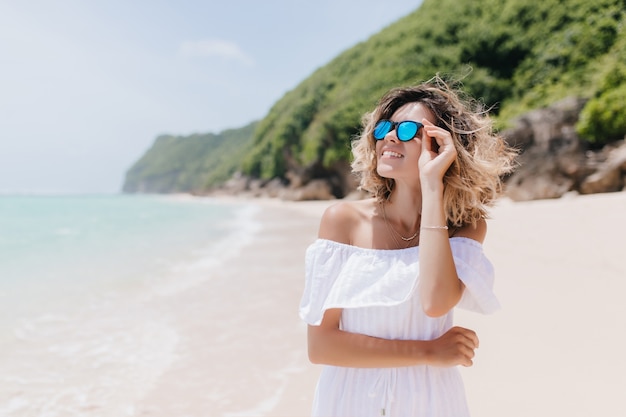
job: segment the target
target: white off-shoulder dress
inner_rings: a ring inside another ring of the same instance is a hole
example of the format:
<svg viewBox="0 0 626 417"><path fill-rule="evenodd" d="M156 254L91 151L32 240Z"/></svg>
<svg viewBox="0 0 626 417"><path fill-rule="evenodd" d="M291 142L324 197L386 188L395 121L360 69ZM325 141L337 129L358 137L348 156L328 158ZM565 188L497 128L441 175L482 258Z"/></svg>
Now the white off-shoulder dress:
<svg viewBox="0 0 626 417"><path fill-rule="evenodd" d="M424 313L417 293L419 289L419 247L396 250L366 249L323 239L318 239L307 248L305 259L305 286L300 306L300 316L309 325L319 325L326 309L343 308L340 324L342 330L388 339L417 340L430 340L439 337L452 327L453 317L452 311L442 317L432 318ZM462 380L457 367L437 367L421 365L395 368L357 368L330 366L323 367L315 395L312 415L326 417L410 416L429 417L469 417ZM458 306L482 313L491 313L500 307L493 291L494 277L492 263L485 257L481 243L467 238L457 237L449 239L458 275L466 287Z"/></svg>

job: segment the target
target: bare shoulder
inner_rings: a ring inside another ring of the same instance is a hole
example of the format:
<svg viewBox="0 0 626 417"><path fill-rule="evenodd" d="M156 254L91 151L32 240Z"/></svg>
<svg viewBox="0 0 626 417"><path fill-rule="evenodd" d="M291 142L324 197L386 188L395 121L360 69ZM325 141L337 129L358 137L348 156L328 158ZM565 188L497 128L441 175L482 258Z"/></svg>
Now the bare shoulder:
<svg viewBox="0 0 626 417"><path fill-rule="evenodd" d="M485 219L482 219L475 224L477 225L468 225L464 226L454 233L454 237L464 237L472 239L477 241L482 244L485 239L487 231L487 223Z"/></svg>
<svg viewBox="0 0 626 417"><path fill-rule="evenodd" d="M324 239L332 240L340 243L353 244L355 234L359 229L371 216L372 208L374 205L374 199L366 199L368 200L341 201L331 205L325 210L320 223L318 237Z"/></svg>

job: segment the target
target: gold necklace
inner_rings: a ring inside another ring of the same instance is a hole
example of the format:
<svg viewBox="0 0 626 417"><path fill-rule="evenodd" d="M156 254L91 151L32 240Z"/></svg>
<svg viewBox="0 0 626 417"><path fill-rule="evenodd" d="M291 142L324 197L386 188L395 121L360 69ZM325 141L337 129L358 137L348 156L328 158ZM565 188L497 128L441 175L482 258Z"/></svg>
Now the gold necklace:
<svg viewBox="0 0 626 417"><path fill-rule="evenodd" d="M403 245L401 245L393 231L393 230L387 220L384 215L383 216L385 219L385 223L388 230L388 232L392 239L396 248L402 248L407 246L406 243Z"/></svg>
<svg viewBox="0 0 626 417"><path fill-rule="evenodd" d="M409 237L405 237L395 230L388 221L387 218L384 205L384 201L383 203L381 203L382 212L384 220L389 230L393 232L392 236L398 245L398 243L393 234L394 234L401 238L402 240L406 242L410 242L416 238L418 236L419 232L419 227L417 230L413 235Z"/></svg>

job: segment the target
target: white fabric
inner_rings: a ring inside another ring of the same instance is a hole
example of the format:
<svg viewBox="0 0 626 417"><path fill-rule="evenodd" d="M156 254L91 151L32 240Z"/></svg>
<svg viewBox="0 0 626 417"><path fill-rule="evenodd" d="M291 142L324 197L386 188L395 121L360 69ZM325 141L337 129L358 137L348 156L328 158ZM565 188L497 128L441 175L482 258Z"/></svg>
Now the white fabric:
<svg viewBox="0 0 626 417"><path fill-rule="evenodd" d="M343 308L340 326L343 330L389 339L431 340L440 336L452 326L453 312L438 318L428 317L423 311L417 293L419 278L419 247L396 250L365 249L319 238L307 248L305 260L305 286L300 306L300 316L309 325L319 325L326 310L332 308ZM463 386L458 369L425 366L373 369L324 366L318 384L313 407L313 416L335 417L346 416L388 416L460 417L469 416ZM465 238L451 238L450 243L458 275L467 287L458 306L482 313L491 313L500 307L492 290L494 278L493 267L484 255L481 243Z"/></svg>

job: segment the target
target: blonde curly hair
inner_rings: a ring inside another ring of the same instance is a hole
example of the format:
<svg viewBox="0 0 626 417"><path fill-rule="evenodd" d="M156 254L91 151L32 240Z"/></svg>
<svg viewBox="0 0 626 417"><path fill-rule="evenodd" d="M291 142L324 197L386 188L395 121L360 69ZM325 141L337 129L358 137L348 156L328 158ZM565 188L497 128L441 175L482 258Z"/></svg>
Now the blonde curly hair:
<svg viewBox="0 0 626 417"><path fill-rule="evenodd" d="M468 97L459 89L452 88L438 75L417 86L396 88L391 90L381 98L376 108L371 112L364 115L362 121L363 128L361 134L352 143L353 162L352 171L360 176L360 189L369 192L379 203L388 200L395 186L394 179L381 177L377 171L376 141L373 136L374 125L381 119L390 119L398 109L408 103L418 102L430 110L434 116L436 125L449 131L454 141L457 152L457 157L445 174L443 180L444 186L443 199L448 224L457 227L469 224L475 225L477 221L487 217L487 208L492 206L502 190L502 176L512 171L516 152L508 146L499 135L494 134L492 122L482 104Z"/></svg>

